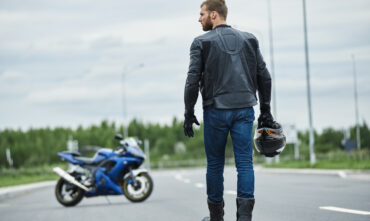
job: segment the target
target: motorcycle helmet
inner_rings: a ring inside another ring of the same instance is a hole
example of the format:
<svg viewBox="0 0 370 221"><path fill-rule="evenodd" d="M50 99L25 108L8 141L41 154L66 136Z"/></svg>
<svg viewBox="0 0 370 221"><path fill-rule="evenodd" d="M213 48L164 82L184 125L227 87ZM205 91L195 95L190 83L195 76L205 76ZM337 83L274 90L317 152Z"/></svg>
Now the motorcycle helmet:
<svg viewBox="0 0 370 221"><path fill-rule="evenodd" d="M286 145L286 137L282 128L283 127L281 127L277 129L262 127L264 128L257 128L255 132L254 138L254 142L256 150L261 154L266 156L267 157L273 157L281 153L284 149Z"/></svg>

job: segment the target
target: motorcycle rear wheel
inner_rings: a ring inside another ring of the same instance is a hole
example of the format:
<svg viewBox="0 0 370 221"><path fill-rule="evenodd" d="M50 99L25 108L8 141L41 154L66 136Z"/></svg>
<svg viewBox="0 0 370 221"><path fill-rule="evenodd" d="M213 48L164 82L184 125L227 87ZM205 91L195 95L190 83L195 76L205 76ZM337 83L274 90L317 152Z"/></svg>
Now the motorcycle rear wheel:
<svg viewBox="0 0 370 221"><path fill-rule="evenodd" d="M70 183L62 178L60 178L57 183L55 189L56 200L64 206L69 207L74 206L79 203L82 199L84 195L85 191L78 187Z"/></svg>
<svg viewBox="0 0 370 221"><path fill-rule="evenodd" d="M132 202L142 202L146 200L151 194L153 190L153 183L152 179L148 173L144 172L142 172L135 177L137 184L136 188L131 181L131 177L127 177L124 181L121 187L123 192L127 199L131 201Z"/></svg>

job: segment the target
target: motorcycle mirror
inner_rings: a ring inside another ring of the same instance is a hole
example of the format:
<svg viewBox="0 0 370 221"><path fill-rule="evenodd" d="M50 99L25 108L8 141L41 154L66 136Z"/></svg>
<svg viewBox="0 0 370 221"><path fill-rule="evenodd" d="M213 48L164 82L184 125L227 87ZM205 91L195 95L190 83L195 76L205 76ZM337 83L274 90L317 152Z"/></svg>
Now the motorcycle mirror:
<svg viewBox="0 0 370 221"><path fill-rule="evenodd" d="M140 147L142 145L142 141L138 139L136 139L137 142Z"/></svg>
<svg viewBox="0 0 370 221"><path fill-rule="evenodd" d="M116 134L115 137L115 139L119 140L123 140L123 136L120 134Z"/></svg>

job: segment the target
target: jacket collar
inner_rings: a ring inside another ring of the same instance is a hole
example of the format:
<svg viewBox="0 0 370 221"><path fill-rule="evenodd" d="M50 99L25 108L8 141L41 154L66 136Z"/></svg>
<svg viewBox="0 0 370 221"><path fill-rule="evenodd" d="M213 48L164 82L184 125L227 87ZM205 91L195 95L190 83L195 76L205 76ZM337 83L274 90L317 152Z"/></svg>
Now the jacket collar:
<svg viewBox="0 0 370 221"><path fill-rule="evenodd" d="M232 27L230 25L224 24L219 24L221 25L217 25L213 30L217 29L215 28L224 27Z"/></svg>

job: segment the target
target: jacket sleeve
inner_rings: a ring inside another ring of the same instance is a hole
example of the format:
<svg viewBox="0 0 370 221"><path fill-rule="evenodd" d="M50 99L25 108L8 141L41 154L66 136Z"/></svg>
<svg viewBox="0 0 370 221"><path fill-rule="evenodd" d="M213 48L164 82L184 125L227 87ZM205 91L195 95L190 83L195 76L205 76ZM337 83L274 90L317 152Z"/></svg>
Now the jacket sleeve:
<svg viewBox="0 0 370 221"><path fill-rule="evenodd" d="M270 111L271 90L271 77L269 72L264 61L260 51L258 42L256 39L257 43L256 53L257 69L257 88L260 101L260 108L261 110Z"/></svg>
<svg viewBox="0 0 370 221"><path fill-rule="evenodd" d="M202 49L201 44L199 40L195 39L192 44L190 50L190 61L189 68L186 81L184 94L185 108L185 115L189 115L189 116L194 114L194 107L197 101L199 91L201 76L203 69L202 53Z"/></svg>

